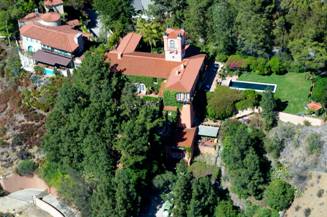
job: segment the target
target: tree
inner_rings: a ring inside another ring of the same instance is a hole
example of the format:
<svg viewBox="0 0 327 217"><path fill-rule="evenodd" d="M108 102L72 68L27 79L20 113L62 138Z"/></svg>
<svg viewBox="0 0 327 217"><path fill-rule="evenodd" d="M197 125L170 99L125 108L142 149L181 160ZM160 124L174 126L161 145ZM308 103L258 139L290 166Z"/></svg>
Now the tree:
<svg viewBox="0 0 327 217"><path fill-rule="evenodd" d="M116 32L121 35L130 31L133 29L132 20L132 16L134 13L133 6L132 8L131 0L94 0L93 2L94 8L98 11L105 26L107 30L111 30L114 32Z"/></svg>
<svg viewBox="0 0 327 217"><path fill-rule="evenodd" d="M188 5L185 12L185 23L184 21L186 31L187 31L192 39L194 39L195 44L203 44L207 39L207 34L210 23L209 24L210 19L209 12L208 14L209 9L212 4L212 0L187 0Z"/></svg>
<svg viewBox="0 0 327 217"><path fill-rule="evenodd" d="M28 176L33 175L34 171L37 169L38 165L39 164L37 164L32 160L22 160L18 165L16 169L16 171L19 175L24 176Z"/></svg>
<svg viewBox="0 0 327 217"><path fill-rule="evenodd" d="M36 7L36 6L33 0L18 0L14 1L2 0L0 2L0 35L3 35L9 37L15 36L18 32L18 27L17 20L23 17L28 13L33 11Z"/></svg>
<svg viewBox="0 0 327 217"><path fill-rule="evenodd" d="M316 83L315 81L315 85L313 89L311 98L316 101L321 103L326 109L327 107L327 78L322 77L318 77Z"/></svg>
<svg viewBox="0 0 327 217"><path fill-rule="evenodd" d="M278 75L286 73L285 72L285 68L281 59L281 58L275 55L276 56L274 56L270 59L268 65L269 63L270 71L271 69L272 73L274 73Z"/></svg>
<svg viewBox="0 0 327 217"><path fill-rule="evenodd" d="M238 49L243 53L248 55L259 56L263 56L271 51L271 33L269 29L272 26L270 17L271 15L271 1L269 0L261 1L249 0L245 0L239 2L237 6L238 12L236 19L236 26L238 38L237 39Z"/></svg>
<svg viewBox="0 0 327 217"><path fill-rule="evenodd" d="M165 21L169 26L174 27L182 27L183 23L185 19L185 9L187 5L187 0L173 0L169 1L163 0L153 0L153 4L151 5L150 6L149 11L150 9L150 14L162 21Z"/></svg>
<svg viewBox="0 0 327 217"><path fill-rule="evenodd" d="M290 205L294 198L295 189L289 184L281 180L277 179L278 180L273 180L269 185L264 193L264 198L267 204L274 209L278 210L282 210L287 208Z"/></svg>
<svg viewBox="0 0 327 217"><path fill-rule="evenodd" d="M187 216L187 211L186 207L187 207L191 198L191 188L192 190L191 183L192 177L188 170L185 162L181 161L177 166L176 170L177 176L178 177L175 185L172 192L173 198L173 207L172 212L174 216L185 217Z"/></svg>
<svg viewBox="0 0 327 217"><path fill-rule="evenodd" d="M274 112L274 111L276 107L276 103L272 92L270 91L265 91L267 92L263 93L262 99L260 105L262 109L262 116L264 120L265 127L267 130L271 129L274 125L276 121L276 116Z"/></svg>
<svg viewBox="0 0 327 217"><path fill-rule="evenodd" d="M231 201L223 201L219 202L215 210L215 217L238 217L240 216L238 211L237 210L233 205Z"/></svg>
<svg viewBox="0 0 327 217"><path fill-rule="evenodd" d="M154 48L161 42L163 33L163 29L161 24L155 20L151 21L147 21L141 18L140 17L137 21L136 25L136 29L138 33L142 35L144 42L145 42L150 45L151 49Z"/></svg>
<svg viewBox="0 0 327 217"><path fill-rule="evenodd" d="M187 214L187 217L201 217L212 216L214 212L214 208L216 204L217 200L217 196L213 187L210 179L207 175L206 177L202 177L197 179L193 181L192 188L192 198L191 198Z"/></svg>
<svg viewBox="0 0 327 217"><path fill-rule="evenodd" d="M258 198L260 197L263 189L263 187L268 178L268 174L269 166L267 166L267 161L263 154L262 140L263 136L260 132L248 127L247 126L236 121L229 121L224 124L222 129L223 139L222 159L226 168L232 184L232 189L239 195L244 198L248 196L254 196Z"/></svg>
<svg viewBox="0 0 327 217"><path fill-rule="evenodd" d="M91 206L92 216L95 217L115 217L115 199L116 198L111 195L115 195L115 183L111 180L113 179L110 179L106 180L102 180L102 182L99 182L92 194L91 201Z"/></svg>
<svg viewBox="0 0 327 217"><path fill-rule="evenodd" d="M233 115L236 110L235 105L235 103L241 99L242 95L239 91L231 89L227 87L221 86L217 86L217 87L214 92L210 92L207 96L208 100L207 111L208 117L211 119L224 119Z"/></svg>
<svg viewBox="0 0 327 217"><path fill-rule="evenodd" d="M116 214L117 217L129 217L138 216L139 211L139 207L141 200L141 198L139 194L137 189L138 181L138 176L133 170L129 169L119 169L116 174L115 181L117 187L116 188L116 192L115 196L116 200L116 206L115 210Z"/></svg>
<svg viewBox="0 0 327 217"><path fill-rule="evenodd" d="M321 70L326 67L327 57L327 51L325 47L324 48L323 43L316 42L303 39L297 39L292 41L291 41L288 46L291 52L294 62L292 63L295 69L301 72L309 71L314 72L318 74L320 70Z"/></svg>
<svg viewBox="0 0 327 217"><path fill-rule="evenodd" d="M211 8L212 18L213 19L210 34L209 39L213 44L215 48L215 52L219 54L228 55L235 51L236 42L236 38L234 30L235 19L236 13L235 9L232 6L227 0L220 0L215 2L214 2Z"/></svg>

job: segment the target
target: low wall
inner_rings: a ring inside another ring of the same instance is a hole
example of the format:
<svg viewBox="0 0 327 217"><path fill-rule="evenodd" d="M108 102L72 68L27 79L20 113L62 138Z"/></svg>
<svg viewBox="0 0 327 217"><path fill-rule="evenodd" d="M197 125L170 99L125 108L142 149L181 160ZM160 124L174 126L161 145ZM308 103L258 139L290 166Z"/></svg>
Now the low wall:
<svg viewBox="0 0 327 217"><path fill-rule="evenodd" d="M65 217L61 212L46 202L34 196L33 198L33 202L35 206L36 206L40 209L50 214L51 216L56 217Z"/></svg>
<svg viewBox="0 0 327 217"><path fill-rule="evenodd" d="M316 118L309 117L305 116L300 116L287 113L281 112L279 112L278 115L280 121L284 122L288 122L296 125L301 124L299 125L304 125L305 122L307 122L311 124L313 126L320 126L324 124L324 121L320 119Z"/></svg>

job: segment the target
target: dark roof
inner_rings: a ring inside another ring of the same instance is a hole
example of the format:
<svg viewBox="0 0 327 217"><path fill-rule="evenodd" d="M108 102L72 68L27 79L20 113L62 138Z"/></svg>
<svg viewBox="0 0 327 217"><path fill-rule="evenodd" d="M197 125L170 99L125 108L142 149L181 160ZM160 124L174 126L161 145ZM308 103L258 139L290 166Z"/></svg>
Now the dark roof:
<svg viewBox="0 0 327 217"><path fill-rule="evenodd" d="M54 66L57 65L65 66L65 67L69 65L69 64L72 60L72 58L65 57L61 56L55 54L40 50L37 51L37 52L33 54L33 59L40 62L50 65Z"/></svg>

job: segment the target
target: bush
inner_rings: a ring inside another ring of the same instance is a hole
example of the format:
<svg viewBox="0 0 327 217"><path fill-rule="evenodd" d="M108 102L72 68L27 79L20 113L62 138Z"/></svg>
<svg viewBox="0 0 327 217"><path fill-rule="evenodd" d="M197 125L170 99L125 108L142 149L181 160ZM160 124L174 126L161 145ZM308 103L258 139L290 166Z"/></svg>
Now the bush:
<svg viewBox="0 0 327 217"><path fill-rule="evenodd" d="M283 150L285 145L283 139L281 139L278 137L273 137L270 141L268 138L265 142L265 148L268 153L270 153L272 157L276 159L279 158L280 154Z"/></svg>
<svg viewBox="0 0 327 217"><path fill-rule="evenodd" d="M269 61L268 63L270 68L271 72L276 74L279 75L284 74L286 71L284 66L280 58L281 57L275 56L273 56Z"/></svg>
<svg viewBox="0 0 327 217"><path fill-rule="evenodd" d="M250 108L252 108L259 105L259 95L254 91L248 90L246 90L242 92L243 96L243 99L240 101L236 103L236 107L238 111Z"/></svg>
<svg viewBox="0 0 327 217"><path fill-rule="evenodd" d="M320 77L316 82L312 92L312 96L311 96L313 100L319 102L326 108L327 104L327 77L323 78Z"/></svg>
<svg viewBox="0 0 327 217"><path fill-rule="evenodd" d="M239 55L231 55L228 59L226 63L226 66L231 70L237 70L244 71L248 70L248 63L247 58Z"/></svg>
<svg viewBox="0 0 327 217"><path fill-rule="evenodd" d="M240 100L242 99L242 95L240 91L234 90L227 87L222 86L218 86L214 92L211 92L207 93L208 103L207 108L207 112L208 118L215 120L220 119L224 119L229 117L233 115L236 111L235 103Z"/></svg>
<svg viewBox="0 0 327 217"><path fill-rule="evenodd" d="M306 140L308 153L311 154L315 154L319 155L321 153L322 145L323 145L319 134L314 133L310 135L309 135Z"/></svg>
<svg viewBox="0 0 327 217"><path fill-rule="evenodd" d="M233 205L231 201L220 201L218 204L218 205L215 210L215 216L218 217L223 217L221 216L228 217L238 217L239 215L238 211Z"/></svg>
<svg viewBox="0 0 327 217"><path fill-rule="evenodd" d="M267 204L274 209L278 210L282 210L288 208L294 198L295 189L289 184L281 180L277 179L271 182L264 193L264 198Z"/></svg>
<svg viewBox="0 0 327 217"><path fill-rule="evenodd" d="M260 57L256 59L254 60L256 61L251 61L251 63L250 67L252 71L260 75L269 75L271 72L269 68L269 66L267 62L267 59Z"/></svg>
<svg viewBox="0 0 327 217"><path fill-rule="evenodd" d="M32 160L21 160L16 169L16 172L21 176L28 176L33 175L34 171L37 169L38 165Z"/></svg>

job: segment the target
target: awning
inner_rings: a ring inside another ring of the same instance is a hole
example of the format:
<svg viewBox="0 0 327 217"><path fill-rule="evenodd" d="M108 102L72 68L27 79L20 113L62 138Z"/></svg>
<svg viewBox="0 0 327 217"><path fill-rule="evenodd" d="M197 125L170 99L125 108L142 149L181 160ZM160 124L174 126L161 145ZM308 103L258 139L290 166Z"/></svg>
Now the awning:
<svg viewBox="0 0 327 217"><path fill-rule="evenodd" d="M198 135L200 136L211 137L216 138L218 136L219 128L220 127L216 127L201 125L197 128L199 128Z"/></svg>
<svg viewBox="0 0 327 217"><path fill-rule="evenodd" d="M72 60L72 58L65 57L61 56L55 54L40 50L37 51L37 52L33 54L33 59L39 62L41 62L49 65L54 66L58 65L67 67L70 63Z"/></svg>

